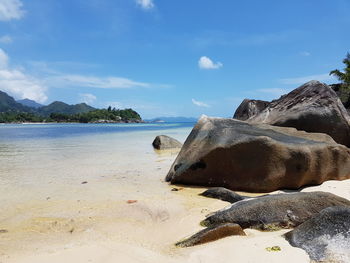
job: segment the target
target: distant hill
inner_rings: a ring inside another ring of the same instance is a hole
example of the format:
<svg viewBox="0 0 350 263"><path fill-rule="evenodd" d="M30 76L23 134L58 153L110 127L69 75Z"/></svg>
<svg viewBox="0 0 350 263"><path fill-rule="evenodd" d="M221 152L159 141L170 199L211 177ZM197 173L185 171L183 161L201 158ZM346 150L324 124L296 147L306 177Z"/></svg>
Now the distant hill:
<svg viewBox="0 0 350 263"><path fill-rule="evenodd" d="M84 103L82 103L74 105L69 105L63 102L57 101L54 102L46 106L40 107L38 110L39 115L48 116L52 113L58 113L71 115L72 114L84 113L89 112L94 110L96 109Z"/></svg>
<svg viewBox="0 0 350 263"><path fill-rule="evenodd" d="M34 111L30 108L25 106L20 103L16 102L14 98L8 95L7 93L0 91L0 112L7 112L11 111L16 112L30 112Z"/></svg>
<svg viewBox="0 0 350 263"><path fill-rule="evenodd" d="M197 122L198 119L197 118L189 117L157 117L157 118L146 120L144 121L149 122L164 122L168 123L181 122L189 122L189 123L193 122Z"/></svg>
<svg viewBox="0 0 350 263"><path fill-rule="evenodd" d="M44 106L45 105L40 104L33 100L28 99L25 99L21 100L17 100L17 102L25 106L29 107L36 108L36 109Z"/></svg>

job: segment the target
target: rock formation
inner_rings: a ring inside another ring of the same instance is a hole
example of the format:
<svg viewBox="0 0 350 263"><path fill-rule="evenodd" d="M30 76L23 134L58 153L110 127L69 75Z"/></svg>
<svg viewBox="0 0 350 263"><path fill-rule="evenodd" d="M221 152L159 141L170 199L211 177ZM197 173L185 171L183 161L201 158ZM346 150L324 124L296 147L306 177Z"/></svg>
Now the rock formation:
<svg viewBox="0 0 350 263"><path fill-rule="evenodd" d="M154 148L160 150L176 148L180 148L182 147L182 143L181 143L175 139L165 135L158 135L154 140L152 144Z"/></svg>
<svg viewBox="0 0 350 263"><path fill-rule="evenodd" d="M330 193L322 192L300 192L296 193L268 195L237 202L231 205L231 207L225 209L217 212L205 219L201 224L208 227L226 223L233 223L238 224L243 228L251 228L263 230L273 230L281 228L291 228L297 226L306 221L326 208L336 206L346 206L350 207L350 201Z"/></svg>
<svg viewBox="0 0 350 263"><path fill-rule="evenodd" d="M265 109L269 104L269 102L260 100L256 100L244 99L243 101L237 109L235 113L233 118L240 120L246 120L252 117L257 115Z"/></svg>
<svg viewBox="0 0 350 263"><path fill-rule="evenodd" d="M280 98L269 103L267 107L246 119L250 123L264 123L277 126L292 127L309 132L325 133L331 136L336 142L350 147L350 118L347 111L334 90L325 84L315 81L311 81L307 83ZM235 116L241 117L240 112L242 107L248 103L244 100L237 110Z"/></svg>
<svg viewBox="0 0 350 263"><path fill-rule="evenodd" d="M329 207L297 227L293 230L284 235L292 246L298 247L304 249L309 255L312 260L323 262L334 262L345 263L350 262L350 207Z"/></svg>
<svg viewBox="0 0 350 263"><path fill-rule="evenodd" d="M332 138L324 134L308 133L290 128L277 127L268 125L255 125L233 119L213 118L203 116L192 130L166 177L166 181L173 183L208 186L216 186L225 187L232 190L240 190L254 192L269 192L283 188L296 189L306 185L319 184L327 180L341 180L350 178L350 151L347 147L335 143Z"/></svg>
<svg viewBox="0 0 350 263"><path fill-rule="evenodd" d="M176 242L176 246L181 247L188 247L196 245L198 245L210 242L229 236L236 235L244 236L246 235L242 228L237 224L227 223L223 224L206 228L190 237L189 238L184 240L177 243Z"/></svg>

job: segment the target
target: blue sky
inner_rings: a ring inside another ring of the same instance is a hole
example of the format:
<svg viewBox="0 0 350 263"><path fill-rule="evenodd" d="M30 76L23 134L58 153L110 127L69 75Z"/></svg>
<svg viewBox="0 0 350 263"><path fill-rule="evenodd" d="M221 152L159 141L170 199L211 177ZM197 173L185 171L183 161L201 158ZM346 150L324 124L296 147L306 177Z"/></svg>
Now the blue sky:
<svg viewBox="0 0 350 263"><path fill-rule="evenodd" d="M299 86L308 80L315 79L328 83L336 81L327 75L330 70L343 67L342 60L350 49L350 36L347 32L350 27L350 0L295 0L291 1L269 0L249 0L245 1L225 0L218 1L200 0L7 0L0 0L0 89L19 99L27 97L46 104L59 99L70 104L86 102L95 107L106 107L110 105L120 108L131 107L138 111L145 118L160 116L192 116L197 117L201 114L226 117L232 116L235 109L244 98L271 100Z"/></svg>

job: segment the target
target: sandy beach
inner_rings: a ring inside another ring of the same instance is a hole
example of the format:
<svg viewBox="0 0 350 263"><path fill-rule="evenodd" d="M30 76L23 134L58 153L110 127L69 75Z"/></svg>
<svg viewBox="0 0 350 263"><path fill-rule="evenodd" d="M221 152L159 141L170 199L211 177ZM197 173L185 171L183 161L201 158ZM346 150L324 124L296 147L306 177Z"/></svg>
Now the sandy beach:
<svg viewBox="0 0 350 263"><path fill-rule="evenodd" d="M2 168L13 176L17 174L17 178L8 178L1 183L2 201L0 217L0 263L81 262L233 262L309 262L309 258L303 250L292 247L281 235L289 230L266 232L246 229L247 237L235 236L229 237L210 243L190 248L177 248L174 244L178 241L193 234L203 228L198 224L207 214L223 208L230 203L199 196L206 188L197 188L168 185L164 182L164 178L176 156L176 151L155 152L149 145L157 131L143 133L96 136L76 139L74 148L71 139L64 139L58 144L58 140L42 142L36 152L32 149L33 143L22 149L23 158L30 152L32 157L31 166L19 165L14 168L4 162ZM330 192L346 198L350 198L350 180L345 181L329 181L320 186L306 188L301 191L313 191L320 190ZM182 141L186 138L189 128L180 130L166 131ZM265 248L279 246L282 251L270 252ZM52 149L53 144L57 146L53 154L48 156L47 149ZM131 144L124 138L128 136L136 140ZM39 176L45 171L47 176ZM174 187L179 191L172 191Z"/></svg>

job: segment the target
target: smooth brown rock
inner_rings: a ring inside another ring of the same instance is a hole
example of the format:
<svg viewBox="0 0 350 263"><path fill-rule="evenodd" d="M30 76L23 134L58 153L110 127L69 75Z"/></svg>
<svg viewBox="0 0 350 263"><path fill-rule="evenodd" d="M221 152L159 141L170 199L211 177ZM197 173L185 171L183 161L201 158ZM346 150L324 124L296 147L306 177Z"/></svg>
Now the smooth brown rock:
<svg viewBox="0 0 350 263"><path fill-rule="evenodd" d="M341 180L350 178L350 150L345 146L335 143L333 139L325 134L308 133L291 128L279 127L261 124L255 125L233 119L213 118L203 116L197 123L188 137L166 177L166 181L176 184L184 184L208 186L212 187L217 186L223 187L233 190L240 190L252 192L269 192L279 189L296 189L306 185L320 184L327 180Z"/></svg>
<svg viewBox="0 0 350 263"><path fill-rule="evenodd" d="M191 246L198 245L214 241L228 236L237 235L244 236L246 235L243 230L238 224L226 223L227 224L223 224L216 226L206 228L190 237L190 238L184 240L177 243L176 242L176 246L183 247L187 247Z"/></svg>
<svg viewBox="0 0 350 263"><path fill-rule="evenodd" d="M152 144L154 148L160 150L169 149L180 148L182 147L182 143L171 137L164 135L158 135L154 140Z"/></svg>

